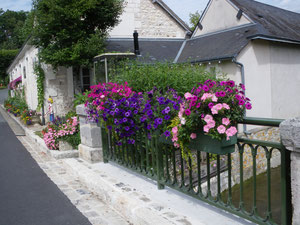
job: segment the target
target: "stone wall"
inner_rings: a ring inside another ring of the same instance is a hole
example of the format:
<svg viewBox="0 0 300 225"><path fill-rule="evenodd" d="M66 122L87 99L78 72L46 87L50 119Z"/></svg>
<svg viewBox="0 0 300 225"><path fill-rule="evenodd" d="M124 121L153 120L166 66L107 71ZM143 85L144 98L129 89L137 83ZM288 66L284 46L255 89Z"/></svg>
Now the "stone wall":
<svg viewBox="0 0 300 225"><path fill-rule="evenodd" d="M124 11L120 17L120 23L109 32L109 36L112 38L132 38L133 30L137 30L140 38L184 38L185 36L186 30L181 26L163 9L156 3L153 3L152 0L125 0L125 6Z"/></svg>
<svg viewBox="0 0 300 225"><path fill-rule="evenodd" d="M64 115L69 111L73 109L73 99L74 101L73 89L72 68L60 67L56 70L53 70L51 66L47 65L43 66L45 73L45 110L47 113L48 105L47 100L50 96L54 101L53 106L55 115L59 115L60 116Z"/></svg>
<svg viewBox="0 0 300 225"><path fill-rule="evenodd" d="M273 127L268 127L266 128L259 128L253 131L248 135L242 135L241 137L252 139L256 140L269 141L280 143L280 137L279 128ZM244 180L251 178L253 175L253 158L251 149L249 145L246 145L244 149L243 160ZM257 148L256 163L256 167L257 175L267 171L267 156L265 150L261 147ZM240 173L240 155L238 151L238 147L236 147L236 151L232 155L232 171L233 179L235 183L239 183ZM281 162L281 156L279 150L275 150L272 152L271 163L271 167L274 168L279 166ZM252 147L256 147L255 145ZM267 149L270 150L270 148Z"/></svg>

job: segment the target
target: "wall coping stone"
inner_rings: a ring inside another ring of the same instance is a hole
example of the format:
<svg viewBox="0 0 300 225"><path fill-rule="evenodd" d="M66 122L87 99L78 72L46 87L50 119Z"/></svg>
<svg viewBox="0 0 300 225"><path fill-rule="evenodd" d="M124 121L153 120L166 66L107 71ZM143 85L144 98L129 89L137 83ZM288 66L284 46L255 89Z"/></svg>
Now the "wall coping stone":
<svg viewBox="0 0 300 225"><path fill-rule="evenodd" d="M288 119L280 123L280 135L283 145L289 150L298 153L300 153L300 117L298 117L296 118Z"/></svg>
<svg viewBox="0 0 300 225"><path fill-rule="evenodd" d="M83 104L76 106L76 113L80 116L87 117L87 113L86 113L84 104Z"/></svg>

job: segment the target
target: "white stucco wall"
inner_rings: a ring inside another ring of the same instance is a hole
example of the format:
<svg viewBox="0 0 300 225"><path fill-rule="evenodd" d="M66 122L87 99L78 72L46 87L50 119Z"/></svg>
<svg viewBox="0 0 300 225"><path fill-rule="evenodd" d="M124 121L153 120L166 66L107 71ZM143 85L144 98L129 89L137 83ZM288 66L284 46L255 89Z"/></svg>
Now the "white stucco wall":
<svg viewBox="0 0 300 225"><path fill-rule="evenodd" d="M257 40L258 41L253 41L246 46L236 59L243 64L245 69L245 75L246 95L251 99L253 108L247 112L247 116L254 117L262 117L271 118L272 116L271 76L270 53L269 42Z"/></svg>
<svg viewBox="0 0 300 225"><path fill-rule="evenodd" d="M271 42L260 40L255 40L248 44L242 51L236 59L243 64L245 69L245 75L246 95L251 99L253 107L252 110L247 111L247 116L252 117L261 117L286 119L300 116L300 46L294 45L284 44L277 42ZM227 74L227 77L239 83L241 82L241 73L239 67L235 64L229 61L218 63L213 63L210 65L207 64L208 67L216 67L217 71Z"/></svg>
<svg viewBox="0 0 300 225"><path fill-rule="evenodd" d="M197 27L195 32L194 33L194 37L202 35L209 33L223 30L243 25L251 23L251 21L245 16L243 15L239 20L236 16L238 12L238 9L228 0L211 0L211 1L200 22L203 27L202 31Z"/></svg>
<svg viewBox="0 0 300 225"><path fill-rule="evenodd" d="M271 75L272 81L271 89L272 97L272 107L273 117L286 119L300 116L300 45L292 45L276 43L272 43L270 46Z"/></svg>
<svg viewBox="0 0 300 225"><path fill-rule="evenodd" d="M36 48L32 46L26 45L19 55L18 56L14 63L14 67L10 68L9 74L10 76L10 81L14 80L20 76L22 76L22 84L25 92L25 96L27 104L28 104L29 108L35 110L37 106L38 102L37 97L37 89L36 76L34 73L34 64L37 60L37 55L38 51L37 48ZM24 72L24 68L25 67L26 73L26 77L25 79Z"/></svg>
<svg viewBox="0 0 300 225"><path fill-rule="evenodd" d="M124 4L125 4L124 12L120 17L121 22L108 33L111 38L132 38L134 30L137 30L141 38L185 38L185 30L167 13L156 3L152 3L152 0L126 0Z"/></svg>

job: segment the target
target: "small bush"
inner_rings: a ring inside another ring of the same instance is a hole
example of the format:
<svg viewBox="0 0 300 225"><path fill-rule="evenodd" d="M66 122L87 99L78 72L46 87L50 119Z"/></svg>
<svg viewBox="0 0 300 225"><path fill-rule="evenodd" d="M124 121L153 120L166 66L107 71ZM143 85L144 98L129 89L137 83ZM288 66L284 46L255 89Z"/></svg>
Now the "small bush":
<svg viewBox="0 0 300 225"><path fill-rule="evenodd" d="M210 79L216 80L216 73L210 73L202 66L188 63L184 64L161 63L151 64L143 64L136 62L130 63L127 61L114 65L111 69L109 74L111 82L120 83L128 82L128 86L132 87L134 91L139 92L146 92L152 90L155 86L159 90L166 91L170 88L175 89L179 95L183 95L190 90L199 83L203 83L205 80Z"/></svg>

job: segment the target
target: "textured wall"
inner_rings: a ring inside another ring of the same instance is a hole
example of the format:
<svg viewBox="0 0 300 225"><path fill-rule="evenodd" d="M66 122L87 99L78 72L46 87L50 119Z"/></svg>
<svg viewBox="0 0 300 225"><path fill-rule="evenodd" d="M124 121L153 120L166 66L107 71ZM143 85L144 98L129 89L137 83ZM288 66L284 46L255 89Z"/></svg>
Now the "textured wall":
<svg viewBox="0 0 300 225"><path fill-rule="evenodd" d="M109 32L110 37L124 37L131 38L135 29L139 32L139 37L144 38L148 38L152 37L159 38L185 38L185 30L158 5L150 0L125 0L125 6L124 11L120 18L121 22Z"/></svg>

